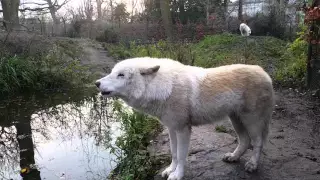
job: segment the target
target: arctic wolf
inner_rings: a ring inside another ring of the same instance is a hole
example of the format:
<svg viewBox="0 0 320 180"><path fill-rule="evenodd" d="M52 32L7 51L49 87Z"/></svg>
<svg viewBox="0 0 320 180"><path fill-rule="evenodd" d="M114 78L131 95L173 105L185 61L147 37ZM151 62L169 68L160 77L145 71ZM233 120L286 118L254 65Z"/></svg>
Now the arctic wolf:
<svg viewBox="0 0 320 180"><path fill-rule="evenodd" d="M249 26L244 23L241 23L239 29L241 33L242 36L250 36L251 32L251 30Z"/></svg>
<svg viewBox="0 0 320 180"><path fill-rule="evenodd" d="M262 149L268 134L268 129L272 114L274 102L274 94L272 81L268 74L259 66L238 64L217 67L215 68L203 68L184 65L176 61L169 59L165 59L144 57L128 59L119 62L115 65L110 74L96 81L96 85L104 96L108 97L115 96L121 98L130 106L145 113L149 114L158 118L162 124L168 128L169 132L172 159L171 163L162 173L163 177L168 176L168 180L180 180L184 175L184 170L190 142L191 126L203 125L230 118L234 128L238 136L238 146L233 152L229 152L224 155L223 160L227 162L237 161L241 157L251 144L253 147L252 157L245 163L245 170L251 172L257 169L258 163Z"/></svg>

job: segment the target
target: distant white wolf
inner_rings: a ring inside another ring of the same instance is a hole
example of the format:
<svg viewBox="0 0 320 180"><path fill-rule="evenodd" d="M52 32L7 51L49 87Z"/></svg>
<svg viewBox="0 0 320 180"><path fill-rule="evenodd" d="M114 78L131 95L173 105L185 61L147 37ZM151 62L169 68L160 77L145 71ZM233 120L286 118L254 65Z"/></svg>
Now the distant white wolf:
<svg viewBox="0 0 320 180"><path fill-rule="evenodd" d="M267 137L274 104L274 92L271 78L261 67L254 65L235 64L213 68L203 68L185 65L170 59L144 57L128 59L119 62L114 66L110 74L96 81L96 85L99 89L102 95L109 97L115 96L121 98L130 106L138 110L158 118L162 124L168 128L169 132L172 160L170 165L162 173L163 177L168 176L167 180L181 180L184 174L186 159L189 149L191 130L191 126L203 125L216 122L220 120L230 119L238 136L238 145L234 152L229 152L224 155L223 160L227 162L237 161L243 155L250 145L254 146L251 158L245 163L245 170L251 172L257 169L258 164L262 149Z"/></svg>
<svg viewBox="0 0 320 180"><path fill-rule="evenodd" d="M250 27L246 24L245 23L241 23L240 25L240 29L239 27L242 36L250 36L251 32L251 31Z"/></svg>

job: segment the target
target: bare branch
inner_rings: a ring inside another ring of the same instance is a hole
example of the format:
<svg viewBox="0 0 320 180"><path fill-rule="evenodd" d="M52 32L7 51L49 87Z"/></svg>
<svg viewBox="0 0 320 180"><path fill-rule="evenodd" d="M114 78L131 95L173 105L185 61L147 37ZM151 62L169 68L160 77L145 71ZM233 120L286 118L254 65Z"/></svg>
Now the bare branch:
<svg viewBox="0 0 320 180"><path fill-rule="evenodd" d="M42 3L30 2L26 2L24 3L19 4L22 5L37 5L42 6L47 5L47 3L43 3L42 5Z"/></svg>
<svg viewBox="0 0 320 180"><path fill-rule="evenodd" d="M58 10L63 6L69 2L71 0L65 0L59 5L57 0L50 6L48 3L41 4L43 3L29 2L21 4L23 5L28 5L26 4L32 5L30 4L37 5L41 6L48 5L47 7L41 7L31 8L27 7L22 9L19 9L20 12L31 11L40 11L49 10L51 8L56 8L54 9ZM0 8L0 13L3 12L2 8L1 10ZM47 2L50 0L42 0Z"/></svg>

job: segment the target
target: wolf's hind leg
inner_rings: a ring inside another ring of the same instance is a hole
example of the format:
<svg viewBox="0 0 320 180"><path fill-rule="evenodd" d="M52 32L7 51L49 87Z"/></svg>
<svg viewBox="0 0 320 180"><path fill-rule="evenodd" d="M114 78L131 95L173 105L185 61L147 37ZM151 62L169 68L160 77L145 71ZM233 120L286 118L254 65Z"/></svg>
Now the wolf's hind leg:
<svg viewBox="0 0 320 180"><path fill-rule="evenodd" d="M226 153L223 157L223 161L228 162L233 162L238 161L248 148L250 144L250 138L246 129L238 116L234 114L230 116L230 119L238 137L238 145L234 151L234 152L231 153L231 152Z"/></svg>
<svg viewBox="0 0 320 180"><path fill-rule="evenodd" d="M248 131L248 133L251 139L251 143L253 147L253 153L250 159L245 165L245 170L248 172L252 172L256 170L257 169L261 154L262 150L266 137L268 133L269 123L271 117L271 113L268 112L267 108L264 113L256 113L246 114L241 116L241 119L244 124L245 127Z"/></svg>

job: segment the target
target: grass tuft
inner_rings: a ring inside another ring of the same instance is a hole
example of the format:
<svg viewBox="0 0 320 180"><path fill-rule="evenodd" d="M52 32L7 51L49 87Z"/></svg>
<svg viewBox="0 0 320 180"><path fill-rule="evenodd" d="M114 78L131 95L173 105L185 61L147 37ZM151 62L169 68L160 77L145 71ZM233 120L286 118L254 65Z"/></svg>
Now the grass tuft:
<svg viewBox="0 0 320 180"><path fill-rule="evenodd" d="M28 55L7 55L0 58L0 85L1 87L0 92L1 96L12 95L16 93L22 93L26 91L37 91L70 88L76 88L85 85L90 79L90 74L86 68L80 64L80 62L77 58L78 51L71 50L65 46L61 46L56 43L49 52L35 55L36 56Z"/></svg>

